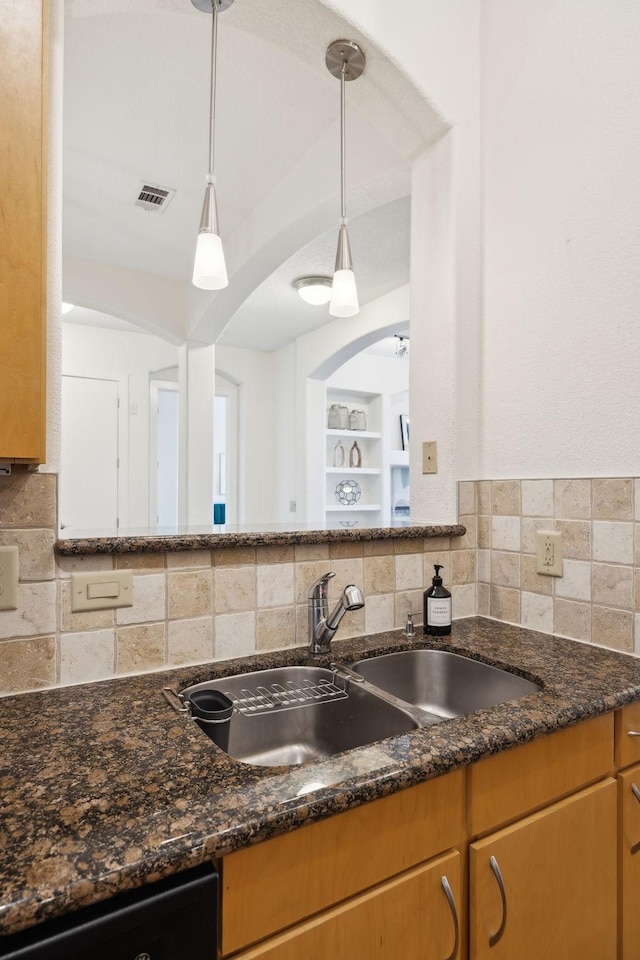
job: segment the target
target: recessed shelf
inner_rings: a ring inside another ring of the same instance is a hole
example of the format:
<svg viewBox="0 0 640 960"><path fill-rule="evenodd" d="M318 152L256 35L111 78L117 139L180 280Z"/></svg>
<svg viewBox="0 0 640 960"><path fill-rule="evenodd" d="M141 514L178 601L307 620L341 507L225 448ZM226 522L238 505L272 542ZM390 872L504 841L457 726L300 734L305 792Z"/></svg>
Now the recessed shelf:
<svg viewBox="0 0 640 960"><path fill-rule="evenodd" d="M341 505L335 504L337 505L327 505L325 508L326 512L340 512L338 513L348 512L379 511L382 507L378 504L369 504Z"/></svg>
<svg viewBox="0 0 640 960"><path fill-rule="evenodd" d="M362 475L380 475L382 471L378 468L346 467L326 467L326 474L349 474L354 476L359 474Z"/></svg>
<svg viewBox="0 0 640 960"><path fill-rule="evenodd" d="M325 432L328 437L350 437L368 439L381 439L383 435L379 432L348 430L327 429Z"/></svg>

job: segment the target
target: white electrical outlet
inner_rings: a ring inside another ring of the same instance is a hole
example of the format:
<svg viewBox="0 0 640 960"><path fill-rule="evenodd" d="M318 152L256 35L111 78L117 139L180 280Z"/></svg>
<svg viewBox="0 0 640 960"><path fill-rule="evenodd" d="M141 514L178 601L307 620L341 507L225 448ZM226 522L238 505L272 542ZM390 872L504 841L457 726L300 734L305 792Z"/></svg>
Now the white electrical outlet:
<svg viewBox="0 0 640 960"><path fill-rule="evenodd" d="M0 610L14 610L18 608L18 546L0 546Z"/></svg>
<svg viewBox="0 0 640 960"><path fill-rule="evenodd" d="M563 567L562 537L561 533L557 531L540 530L536 532L536 549L537 573L544 575L562 577Z"/></svg>

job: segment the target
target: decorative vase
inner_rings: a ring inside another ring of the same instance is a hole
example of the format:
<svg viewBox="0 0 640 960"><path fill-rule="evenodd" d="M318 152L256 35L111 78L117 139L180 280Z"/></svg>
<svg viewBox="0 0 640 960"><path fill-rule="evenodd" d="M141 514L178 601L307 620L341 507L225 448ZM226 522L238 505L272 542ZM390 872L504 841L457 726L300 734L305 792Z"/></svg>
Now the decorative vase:
<svg viewBox="0 0 640 960"><path fill-rule="evenodd" d="M334 448L333 457L333 467L341 467L345 466L346 458L346 452L344 447L340 439L336 444Z"/></svg>
<svg viewBox="0 0 640 960"><path fill-rule="evenodd" d="M348 429L349 415L347 406L342 404L332 404L329 409L328 414L328 428L344 430Z"/></svg>

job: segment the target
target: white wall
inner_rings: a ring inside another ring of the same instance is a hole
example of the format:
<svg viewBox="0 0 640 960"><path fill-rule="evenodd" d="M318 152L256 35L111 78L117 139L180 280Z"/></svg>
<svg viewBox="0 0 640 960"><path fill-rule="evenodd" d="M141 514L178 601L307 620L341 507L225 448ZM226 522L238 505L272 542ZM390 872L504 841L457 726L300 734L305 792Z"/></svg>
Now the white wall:
<svg viewBox="0 0 640 960"><path fill-rule="evenodd" d="M543 0L485 0L483 30L485 221L485 304L482 401L482 477L632 476L638 473L638 417L640 410L640 4L637 0Z"/></svg>

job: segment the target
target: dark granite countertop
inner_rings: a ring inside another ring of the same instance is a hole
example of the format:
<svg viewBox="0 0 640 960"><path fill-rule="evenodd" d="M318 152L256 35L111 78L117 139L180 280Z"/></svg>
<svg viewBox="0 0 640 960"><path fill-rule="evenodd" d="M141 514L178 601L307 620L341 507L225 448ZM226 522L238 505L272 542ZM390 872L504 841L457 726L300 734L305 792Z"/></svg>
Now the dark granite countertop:
<svg viewBox="0 0 640 960"><path fill-rule="evenodd" d="M384 527L365 527L361 526L321 528L311 526L294 528L282 525L262 526L258 529L227 526L168 531L134 530L98 533L57 540L55 550L58 555L111 554L124 554L136 552L163 552L205 549L216 549L246 546L275 546L375 540L460 537L467 532L462 524L418 524L400 520L396 525Z"/></svg>
<svg viewBox="0 0 640 960"><path fill-rule="evenodd" d="M0 861L1 889L0 934L7 934L273 836L447 772L477 759L640 699L640 659L480 618L454 622L452 637L439 640L418 635L410 644L397 632L334 643L331 659L346 661L409 646L446 648L512 670L543 684L540 693L298 767L253 767L238 763L219 750L193 722L171 710L160 691L165 684L180 688L209 678L257 668L308 662L306 650L299 648L254 657L9 697L0 702L2 737ZM312 661L325 665L329 657Z"/></svg>

